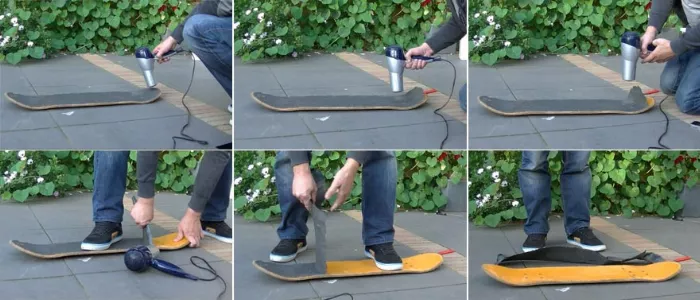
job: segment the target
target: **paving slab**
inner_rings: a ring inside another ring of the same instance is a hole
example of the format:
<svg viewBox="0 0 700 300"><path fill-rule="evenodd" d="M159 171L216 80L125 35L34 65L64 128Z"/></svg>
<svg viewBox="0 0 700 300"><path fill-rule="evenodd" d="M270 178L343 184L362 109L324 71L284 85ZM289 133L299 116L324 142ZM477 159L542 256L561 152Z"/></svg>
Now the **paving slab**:
<svg viewBox="0 0 700 300"><path fill-rule="evenodd" d="M476 150L508 150L513 149L514 145L519 145L518 149L545 149L549 148L540 134L525 134L523 135L500 136L492 137L470 138L469 143L469 149Z"/></svg>
<svg viewBox="0 0 700 300"><path fill-rule="evenodd" d="M80 283L74 276L58 277L26 280L6 281L0 281L0 290L2 290L4 299L53 299L57 300L72 299L92 299L87 296Z"/></svg>
<svg viewBox="0 0 700 300"><path fill-rule="evenodd" d="M272 149L280 149L278 145L286 145L287 149L318 149L322 148L321 144L318 141L315 136L311 134L306 135L292 136L251 139L237 139L235 143L236 150L249 150Z"/></svg>
<svg viewBox="0 0 700 300"><path fill-rule="evenodd" d="M335 95L393 95L387 83L331 54L317 53L295 59L276 60L254 63L244 63L235 58L235 72L240 80L234 80L235 88L235 139L245 144L267 146L270 138L302 136L312 135L315 139L306 139L301 141L285 139L275 140L274 148L300 148L315 149L321 147L326 148L361 149L388 148L431 148L439 146L439 140L435 146L431 137L438 135L436 125L443 122L441 117L433 114L435 107L427 105L417 109L408 111L296 112L292 113L269 111L253 101L250 96L250 92L262 92L280 96ZM424 84L429 85L448 95L451 88L453 73L451 69L446 65L432 68L430 72L415 78L415 73L407 72L406 76ZM386 66L386 58L372 54L357 54L382 66ZM466 125L461 122L455 122L455 135L461 135L461 140L466 140ZM453 98L458 98L458 92L467 76L458 72L458 77ZM378 139L385 140L391 136L402 141L401 145L394 141L386 141L388 146L378 145L373 140L376 134ZM353 136L348 139L347 133L356 130L368 130L360 136ZM466 63L450 56L458 68L466 67ZM410 131L395 131L396 127L412 128ZM461 144L455 148L464 149L465 145ZM411 134L417 130L421 134ZM454 120L449 116L445 116L449 120Z"/></svg>
<svg viewBox="0 0 700 300"><path fill-rule="evenodd" d="M414 212L403 212L405 213L396 214L394 219L395 225L405 229L415 234L431 241L449 248L462 255L467 257L467 238L466 226L467 224L466 213L457 214L439 215L430 213ZM439 227L425 226L425 222L432 223L438 223L443 225Z"/></svg>
<svg viewBox="0 0 700 300"><path fill-rule="evenodd" d="M445 124L441 122L424 124L370 129L316 134L317 139L326 149L330 148L339 143L343 143L345 149L349 150L362 149L436 149L440 147L440 144L445 137ZM449 133L448 140L445 142L444 149L466 149L466 129L463 123L454 121L448 121ZM424 140L419 143L414 142L417 138Z"/></svg>

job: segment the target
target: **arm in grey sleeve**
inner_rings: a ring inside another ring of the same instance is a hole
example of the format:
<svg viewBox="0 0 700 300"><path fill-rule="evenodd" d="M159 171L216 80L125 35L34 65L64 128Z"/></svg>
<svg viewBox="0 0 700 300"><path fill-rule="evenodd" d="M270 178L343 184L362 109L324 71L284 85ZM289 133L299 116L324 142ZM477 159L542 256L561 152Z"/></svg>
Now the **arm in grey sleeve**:
<svg viewBox="0 0 700 300"><path fill-rule="evenodd" d="M366 151L349 151L347 154L347 158L349 159L351 158L355 160L361 165L362 165L367 161L370 156L371 153Z"/></svg>
<svg viewBox="0 0 700 300"><path fill-rule="evenodd" d="M225 151L206 151L202 158L194 185L194 190L188 206L193 210L201 213L210 199L228 163L231 158L231 152Z"/></svg>
<svg viewBox="0 0 700 300"><path fill-rule="evenodd" d="M429 38L426 42L430 47L434 53L437 53L451 45L457 42L466 35L466 26L461 26L459 21L457 19L457 14L453 13L449 21L441 27L434 35Z"/></svg>
<svg viewBox="0 0 700 300"><path fill-rule="evenodd" d="M188 19L192 16L198 14L205 14L217 16L221 17L228 16L232 16L232 0L206 0L202 1L194 7L186 19L181 22L176 28L171 35L180 44L184 39L183 34L184 26Z"/></svg>
<svg viewBox="0 0 700 300"><path fill-rule="evenodd" d="M292 166L294 166L310 162L311 152L309 151L289 151L287 154L290 159Z"/></svg>
<svg viewBox="0 0 700 300"><path fill-rule="evenodd" d="M671 47L673 52L677 55L679 55L689 50L694 49L700 48L700 26L698 27L692 27L687 29L687 31L678 38L672 41L671 42Z"/></svg>
<svg viewBox="0 0 700 300"><path fill-rule="evenodd" d="M659 33L667 20L672 10L673 6L673 0L653 0L651 8L649 15L648 25L656 28Z"/></svg>
<svg viewBox="0 0 700 300"><path fill-rule="evenodd" d="M159 151L137 151L137 173L138 193L138 197L145 198L153 198L155 193L155 184L158 161Z"/></svg>

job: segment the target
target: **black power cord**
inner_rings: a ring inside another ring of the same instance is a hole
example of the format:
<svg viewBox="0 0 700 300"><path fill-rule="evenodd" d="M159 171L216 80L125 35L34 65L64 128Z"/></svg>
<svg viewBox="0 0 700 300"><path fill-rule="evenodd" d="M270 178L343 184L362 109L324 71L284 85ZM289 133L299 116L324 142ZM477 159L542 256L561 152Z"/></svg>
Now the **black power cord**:
<svg viewBox="0 0 700 300"><path fill-rule="evenodd" d="M225 281L208 262L204 259L198 256L193 256L191 257L190 258L190 262L196 267L203 270L207 271L213 275L215 277L211 278L201 278L196 276L194 276L198 278L198 280L205 281L213 281L217 279L220 279L224 286L222 291L219 294L216 299L220 299L225 293L227 289L227 284ZM194 258L196 258L200 260L206 264L206 267L199 265L195 263Z"/></svg>
<svg viewBox="0 0 700 300"><path fill-rule="evenodd" d="M351 298L349 299L354 299L352 295L349 293L344 293L337 295L327 298L323 299L324 300L330 300L335 299L341 296L348 296Z"/></svg>
<svg viewBox="0 0 700 300"><path fill-rule="evenodd" d="M438 62L440 61L449 63L452 67L454 72L453 79L452 88L450 94L448 98L443 105L436 109L433 113L440 116L443 120L446 128L446 132L445 136L440 145L440 150L442 150L449 136L449 124L447 120L444 115L443 115L437 112L441 110L449 103L449 102L453 95L456 83L457 74L456 73L456 68L454 64L448 60L443 59L439 57L436 57Z"/></svg>
<svg viewBox="0 0 700 300"><path fill-rule="evenodd" d="M668 94L667 96L663 98L659 104L659 108L665 118L665 129L661 136L659 137L657 142L660 147L653 146L648 148L650 150L654 149L655 150L659 150L670 149L668 146L664 145L661 141L666 134L668 133L670 120L669 120L668 116L664 111L662 107L663 102L669 97Z"/></svg>
<svg viewBox="0 0 700 300"><path fill-rule="evenodd" d="M176 149L176 140L178 139L197 143L201 145L208 145L209 143L203 140L198 140L184 133L185 130L190 124L192 114L185 102L185 98L189 92L193 82L195 71L196 61L194 58L194 53L190 52L192 60L192 69L191 78L188 87L181 100L182 105L184 106L187 112L187 120L186 124L182 127L180 132L180 136L172 136L173 144L173 149Z"/></svg>

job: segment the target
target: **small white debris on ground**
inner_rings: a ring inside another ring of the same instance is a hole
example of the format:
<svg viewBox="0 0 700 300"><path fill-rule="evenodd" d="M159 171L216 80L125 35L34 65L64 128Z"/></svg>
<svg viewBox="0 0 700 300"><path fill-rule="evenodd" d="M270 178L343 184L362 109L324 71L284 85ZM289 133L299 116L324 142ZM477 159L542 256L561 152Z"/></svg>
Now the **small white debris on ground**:
<svg viewBox="0 0 700 300"><path fill-rule="evenodd" d="M325 121L329 119L331 117L329 116L324 116L326 117L316 118L314 119L321 121Z"/></svg>

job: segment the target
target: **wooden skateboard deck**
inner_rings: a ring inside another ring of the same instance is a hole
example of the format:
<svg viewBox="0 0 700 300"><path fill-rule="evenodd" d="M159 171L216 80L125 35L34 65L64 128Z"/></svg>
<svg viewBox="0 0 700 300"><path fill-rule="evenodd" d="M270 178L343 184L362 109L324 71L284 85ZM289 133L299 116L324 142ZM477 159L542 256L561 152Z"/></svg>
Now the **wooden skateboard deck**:
<svg viewBox="0 0 700 300"><path fill-rule="evenodd" d="M394 95L370 95L366 96L354 95L321 96L307 96L285 97L276 96L258 92L251 93L252 98L261 105L269 109L277 111L337 111L360 110L409 110L417 108L427 102L427 97L421 88L416 87L404 94Z"/></svg>
<svg viewBox="0 0 700 300"><path fill-rule="evenodd" d="M256 268L264 273L281 280L290 281L302 281L318 279L369 276L420 273L425 273L430 272L438 268L443 263L443 258L440 254L434 253L426 253L408 257L403 259L403 269L396 271L384 271L376 267L375 263L372 259L368 259L352 261L326 261L326 273L318 273L315 263L291 264L282 264L273 262L255 261L252 263Z"/></svg>
<svg viewBox="0 0 700 300"><path fill-rule="evenodd" d="M653 98L645 96L639 87L634 86L631 90L626 100L603 100L593 99L563 100L521 100L515 101L489 97L485 96L479 96L478 100L481 105L488 110L497 114L508 116L543 115L584 115L607 114L639 114L647 111L654 107L655 103Z"/></svg>
<svg viewBox="0 0 700 300"><path fill-rule="evenodd" d="M492 278L507 285L516 286L527 286L569 284L605 283L620 282L659 282L671 279L680 273L681 267L680 263L667 261L645 265L619 265L585 266L547 267L517 268L513 268L490 264L486 264L482 265L482 269Z"/></svg>
<svg viewBox="0 0 700 300"><path fill-rule="evenodd" d="M22 252L38 258L48 259L52 259L77 256L85 256L124 253L130 248L145 244L142 238L125 238L114 244L107 250L86 251L81 249L81 242L74 242L50 244L36 244L23 242L15 240L10 241L10 245ZM177 242L172 241L177 237L177 233L171 233L160 237L153 238L153 244L161 250L176 250L184 248L189 245L189 241L185 238Z"/></svg>
<svg viewBox="0 0 700 300"><path fill-rule="evenodd" d="M65 94L43 95L25 95L13 93L5 93L5 98L11 102L21 107L31 110L43 110L64 108L87 107L116 105L139 104L146 104L156 101L161 95L161 91L156 88L144 88L128 92L98 92Z"/></svg>

